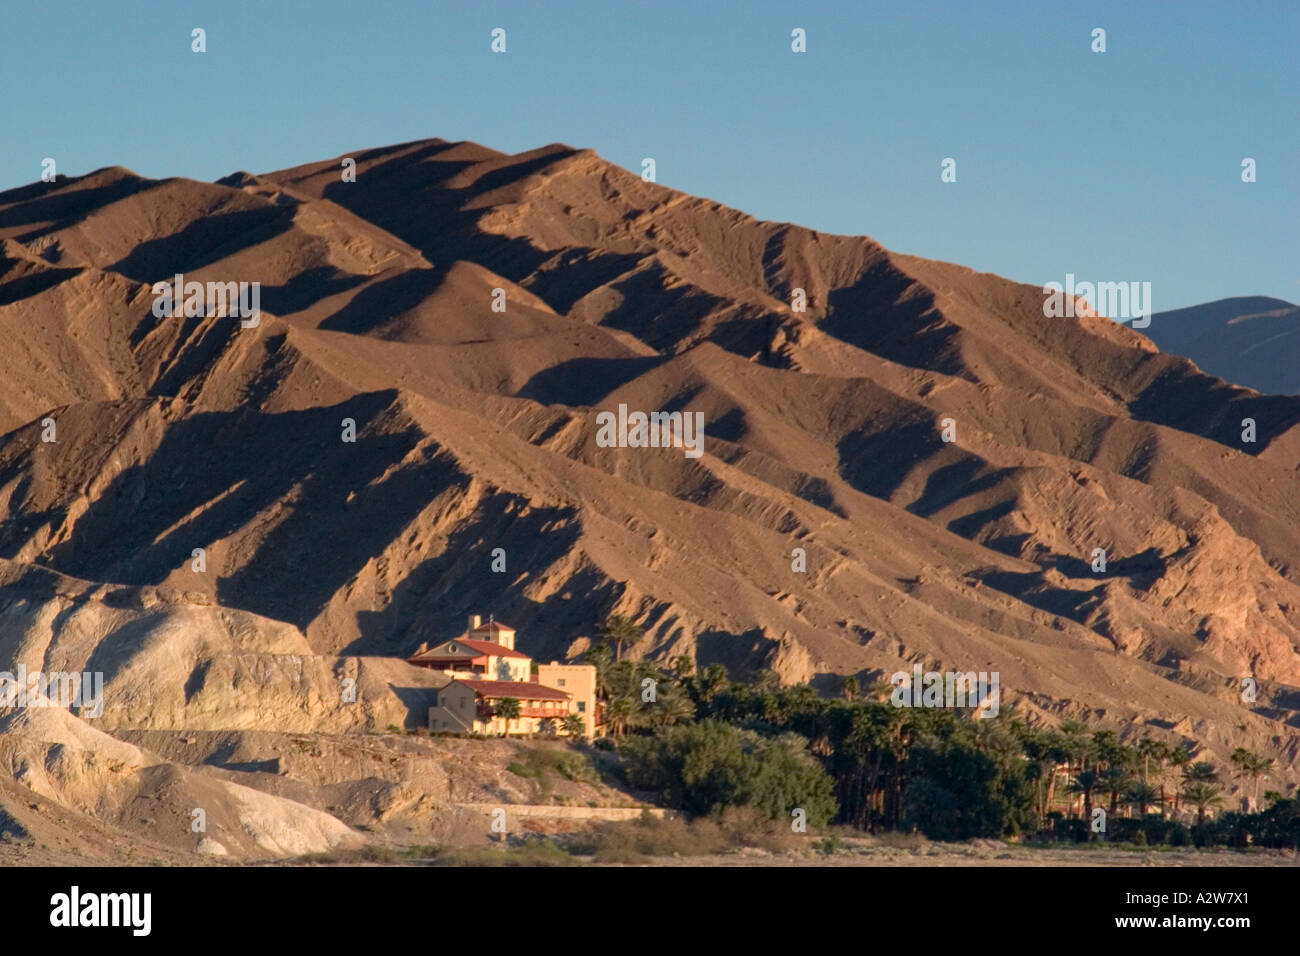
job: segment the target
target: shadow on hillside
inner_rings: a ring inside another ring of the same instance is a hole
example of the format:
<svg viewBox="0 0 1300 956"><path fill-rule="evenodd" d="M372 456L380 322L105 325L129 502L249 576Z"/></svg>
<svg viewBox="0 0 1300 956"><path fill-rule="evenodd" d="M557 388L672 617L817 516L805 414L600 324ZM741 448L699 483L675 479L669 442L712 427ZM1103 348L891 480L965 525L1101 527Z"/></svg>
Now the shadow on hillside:
<svg viewBox="0 0 1300 956"><path fill-rule="evenodd" d="M981 458L971 455L967 455L955 462L937 468L928 476L921 496L909 506L908 510L923 517L928 517L957 501L983 491L995 488L1008 478L1016 473L1016 468L996 468ZM948 528L960 534L955 526L960 521L953 521ZM999 505L989 511L1001 510L1003 506ZM1006 504L1014 507L1014 500Z"/></svg>
<svg viewBox="0 0 1300 956"><path fill-rule="evenodd" d="M377 282L358 293L345 306L321 323L320 329L363 335L378 329L393 319L416 308L436 292L445 279L446 273L435 269L406 270Z"/></svg>
<svg viewBox="0 0 1300 956"><path fill-rule="evenodd" d="M407 714L403 725L404 729L423 728L429 726L429 708L435 705L437 697L437 688L423 687L400 687L389 683L388 688L407 709Z"/></svg>
<svg viewBox="0 0 1300 956"><path fill-rule="evenodd" d="M63 268L59 269L47 268L34 271L26 275L5 280L6 272L0 272L0 306L8 305L26 298L37 296L82 272L81 268Z"/></svg>
<svg viewBox="0 0 1300 956"><path fill-rule="evenodd" d="M595 405L612 392L668 361L665 357L651 356L630 358L575 358L541 370L519 389L516 395L545 405L560 404L579 407Z"/></svg>
<svg viewBox="0 0 1300 956"><path fill-rule="evenodd" d="M1128 404L1128 411L1134 418L1163 425L1196 435L1254 456L1266 450L1272 441L1300 423L1300 396L1261 395L1206 375L1185 359L1176 359L1164 373L1159 376ZM1255 419L1256 441L1252 443L1241 441L1245 418ZM1146 461L1139 461L1127 472L1130 477L1141 477Z"/></svg>
<svg viewBox="0 0 1300 956"><path fill-rule="evenodd" d="M237 534L256 549L243 567L228 577L210 555L207 574L214 578L219 602L304 626L376 555L381 553L440 490L469 481L450 459L429 454L421 461L402 463L424 437L419 429L390 418L396 391L363 394L339 405L269 415L249 406L227 413L200 413L171 424L146 464L127 468L118 474L50 555L51 567L82 578L156 585L176 569L189 569L191 550ZM347 416L358 422L356 443L342 443L340 421ZM248 522L256 514L264 524L258 531L249 531Z"/></svg>
<svg viewBox="0 0 1300 956"><path fill-rule="evenodd" d="M332 266L319 266L295 275L283 285L262 285L260 289L261 307L273 315L283 316L307 309L316 302L352 289L367 282L371 277L349 273Z"/></svg>
<svg viewBox="0 0 1300 956"><path fill-rule="evenodd" d="M142 282L165 281L177 273L193 272L242 250L253 247L289 230L293 222L293 210L280 207L268 207L234 212L213 214L193 222L180 231L167 236L138 243L127 256L106 268ZM255 276L230 275L222 277L222 281L254 281Z"/></svg>
<svg viewBox="0 0 1300 956"><path fill-rule="evenodd" d="M1097 580L1098 587L1085 590L1053 587L1045 583L1043 571L1015 572L991 569L976 570L971 575L982 583L1037 608L1082 622L1101 595L1101 583L1108 580L1125 579L1134 591L1146 591L1164 576L1168 560L1153 547L1137 554L1108 561L1106 572L1094 572L1090 562L1068 555L1042 553L1025 556L1043 569L1053 569L1073 580Z"/></svg>
<svg viewBox="0 0 1300 956"><path fill-rule="evenodd" d="M45 235L71 226L97 210L135 194L158 187L160 183L128 176L104 186L76 190L65 188L87 177L72 178L58 177L54 183L35 183L21 189L10 191L4 195L5 201L18 204L0 211L0 228L28 225L38 225L43 227L18 237L19 242L28 243Z"/></svg>
<svg viewBox="0 0 1300 956"><path fill-rule="evenodd" d="M343 654L409 656L422 641L433 645L464 634L469 614L492 615L518 629L521 643L527 643L527 652L548 649L539 638L553 631L542 606L523 596L537 574L563 559L576 548L581 531L570 508L529 508L526 499L499 491L479 501L472 521L446 539L436 554L424 559L404 574L380 610L358 610L357 621L362 637L348 644ZM494 549L504 548L505 572L493 572ZM577 587L570 579L570 600Z"/></svg>
<svg viewBox="0 0 1300 956"><path fill-rule="evenodd" d="M853 284L829 291L825 316L819 324L821 330L849 344L903 365L975 380L966 369L958 348L958 327L946 324L935 310L933 294L919 291L915 281L882 258L862 272Z"/></svg>
<svg viewBox="0 0 1300 956"><path fill-rule="evenodd" d="M840 476L856 490L888 501L918 464L946 448L934 423L926 419L897 424L874 432L860 430L844 436L837 445Z"/></svg>
<svg viewBox="0 0 1300 956"><path fill-rule="evenodd" d="M733 680L747 680L758 670L764 668L779 646L777 641L765 636L759 627L737 634L715 629L700 632L696 638L696 666L698 671L715 663L724 666Z"/></svg>
<svg viewBox="0 0 1300 956"><path fill-rule="evenodd" d="M368 168L356 183L333 182L323 190L324 197L377 225L421 251L429 261L443 269L459 259L475 263L517 283L539 272L526 286L558 314L565 315L577 300L628 271L643 256L601 253L589 248L568 248L561 252L541 249L524 238L512 238L482 231L477 226L484 209L466 207L477 197L516 182L555 163L563 154L549 154L489 171L468 186L455 189L444 184L476 163L436 159L438 155L455 148L458 144L435 143ZM357 321L345 316L340 323Z"/></svg>

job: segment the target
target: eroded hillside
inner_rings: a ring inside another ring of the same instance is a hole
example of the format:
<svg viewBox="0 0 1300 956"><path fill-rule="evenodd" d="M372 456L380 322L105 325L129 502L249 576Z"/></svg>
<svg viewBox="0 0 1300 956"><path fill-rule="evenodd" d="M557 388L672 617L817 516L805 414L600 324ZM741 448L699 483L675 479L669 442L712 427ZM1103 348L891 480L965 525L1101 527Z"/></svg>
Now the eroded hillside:
<svg viewBox="0 0 1300 956"><path fill-rule="evenodd" d="M0 194L0 559L0 644L7 660L110 671L108 732L359 732L403 721L412 710L391 688L414 680L396 657L459 633L465 614L487 608L519 628L521 649L542 660L580 653L599 619L625 612L647 628L635 656L679 655L836 687L836 675L887 673L913 665L1001 672L1003 695L1037 718L1080 717L1127 732L1157 732L1222 754L1242 745L1273 755L1294 781L1300 662L1300 401L1225 384L1105 317L1044 319L1041 288L888 251L873 242L769 222L644 181L589 152L556 145L511 157L468 143L433 140L356 153L356 182L342 182L339 159L212 183L144 179L118 167ZM703 413L705 453L599 446L594 415L618 407ZM228 315L156 318L152 283L186 280L260 283L262 316L253 328ZM373 684L362 710L338 707L335 684L345 671ZM1238 685L1255 678L1259 700L1243 703Z"/></svg>

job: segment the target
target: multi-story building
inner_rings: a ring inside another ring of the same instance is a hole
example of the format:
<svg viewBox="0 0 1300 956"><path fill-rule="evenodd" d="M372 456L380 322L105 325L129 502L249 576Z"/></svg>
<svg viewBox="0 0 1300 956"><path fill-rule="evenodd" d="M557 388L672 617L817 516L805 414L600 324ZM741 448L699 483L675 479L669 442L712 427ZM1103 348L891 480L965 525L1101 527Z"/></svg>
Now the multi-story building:
<svg viewBox="0 0 1300 956"><path fill-rule="evenodd" d="M597 694L596 669L591 665L563 665L556 662L537 666L537 679L539 684L566 692L571 696L573 711L583 718L586 727L585 736L595 738L600 728L600 715Z"/></svg>
<svg viewBox="0 0 1300 956"><path fill-rule="evenodd" d="M588 665L534 664L530 657L514 649L515 629L491 619L485 624L479 615L472 615L464 635L431 647L422 645L408 661L413 665L436 670L453 679L437 692L437 702L428 709L430 732L472 732L495 734L565 733L563 722L572 713L583 718L586 736L593 737L599 732L595 667ZM503 699L518 701L518 717L507 719L499 713Z"/></svg>

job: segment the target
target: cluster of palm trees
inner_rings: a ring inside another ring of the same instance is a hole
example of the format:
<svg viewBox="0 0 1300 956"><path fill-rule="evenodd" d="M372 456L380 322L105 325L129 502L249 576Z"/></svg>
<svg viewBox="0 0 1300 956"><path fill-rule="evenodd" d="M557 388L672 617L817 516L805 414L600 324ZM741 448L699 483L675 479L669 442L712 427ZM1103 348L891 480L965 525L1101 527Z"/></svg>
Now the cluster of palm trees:
<svg viewBox="0 0 1300 956"><path fill-rule="evenodd" d="M1195 809L1197 826L1204 824L1210 810L1223 806L1226 782L1213 762L1193 758L1193 749L1149 737L1124 744L1114 730L1089 731L1081 721L1065 720L1059 728L1031 727L1011 708L996 720L955 721L955 714L896 708L887 703L892 686L880 681L865 687L854 676L843 680L841 700L825 698L808 685L783 687L773 673L757 671L746 684L733 683L719 664L696 670L688 657L677 658L666 669L646 660L623 660L624 648L638 644L644 633L630 618L614 614L601 628L602 639L587 652L586 661L595 665L606 730L613 737L657 731L697 719L711 718L772 733L798 732L835 779L842 821L861 827L900 826L909 808L922 804L927 792L920 778L932 772L925 753L971 748L994 760L995 775L966 792L941 771L934 781L976 806L989 788L1006 793L1006 829L1030 829L1036 816L1040 830L1049 830L1051 817L1092 819L1095 804L1140 820L1153 811L1174 821L1185 808ZM1268 777L1275 761L1239 747L1230 757L1232 778L1251 787L1253 807L1258 810L1260 782ZM1266 791L1265 799L1282 800L1280 792Z"/></svg>
<svg viewBox="0 0 1300 956"><path fill-rule="evenodd" d="M572 737L582 737L586 731L586 723L579 714L568 714L561 720L548 719L542 722L544 734L554 733L557 727ZM493 715L503 720L502 736L508 736L510 724L513 720L519 719L522 712L522 704L518 698L504 697L495 701L492 711Z"/></svg>
<svg viewBox="0 0 1300 956"><path fill-rule="evenodd" d="M693 719L697 709L685 688L685 681L693 674L693 663L689 657L680 656L668 671L647 660L622 660L623 646L635 644L644 633L628 616L612 615L601 628L602 641L586 652L585 660L597 668L597 695L602 704L603 721L607 734L616 737L635 731L660 729Z"/></svg>
<svg viewBox="0 0 1300 956"><path fill-rule="evenodd" d="M1223 805L1223 785L1218 768L1210 761L1193 761L1187 747L1145 737L1133 745L1122 744L1114 731L1104 730L1088 734L1083 723L1067 719L1058 730L1045 729L1031 732L1025 741L1026 754L1040 766L1038 804L1040 820L1045 820L1058 798L1056 783L1064 770L1067 813L1073 817L1080 811L1085 820L1091 819L1094 802L1099 795L1108 802L1107 813L1114 814L1124 807L1131 815L1144 816L1153 808L1163 814L1163 807L1171 807L1174 815L1185 805L1196 809L1198 826L1204 822L1209 809ZM1254 804L1258 804L1259 781L1267 776L1275 761L1239 747L1231 757L1235 778L1254 782Z"/></svg>

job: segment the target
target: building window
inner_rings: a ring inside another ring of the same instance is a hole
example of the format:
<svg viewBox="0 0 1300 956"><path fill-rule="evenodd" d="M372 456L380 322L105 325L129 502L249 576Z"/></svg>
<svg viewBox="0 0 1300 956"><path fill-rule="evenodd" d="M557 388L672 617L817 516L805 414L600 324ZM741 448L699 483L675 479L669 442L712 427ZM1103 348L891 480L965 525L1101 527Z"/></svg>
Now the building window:
<svg viewBox="0 0 1300 956"><path fill-rule="evenodd" d="M562 687L566 686L566 682L564 678L557 679L557 686Z"/></svg>
<svg viewBox="0 0 1300 956"><path fill-rule="evenodd" d="M578 701L577 703L578 713L582 714L586 712L585 701Z"/></svg>

